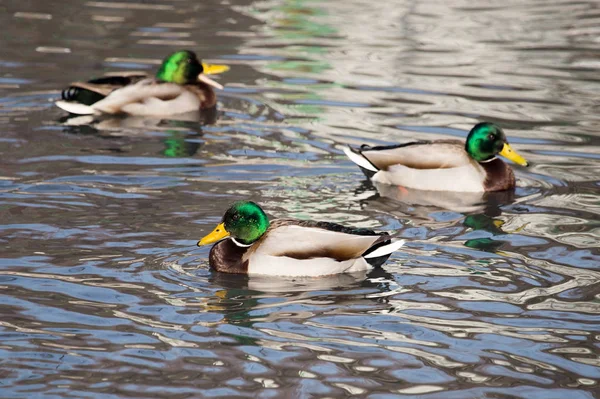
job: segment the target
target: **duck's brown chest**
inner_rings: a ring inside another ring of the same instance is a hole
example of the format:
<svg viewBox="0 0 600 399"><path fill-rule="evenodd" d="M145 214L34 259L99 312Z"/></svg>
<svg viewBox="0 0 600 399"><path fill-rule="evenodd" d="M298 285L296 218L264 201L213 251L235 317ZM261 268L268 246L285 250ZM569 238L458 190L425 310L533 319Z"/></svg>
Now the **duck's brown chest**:
<svg viewBox="0 0 600 399"><path fill-rule="evenodd" d="M246 274L248 271L248 261L243 261L243 256L248 249L235 245L231 239L226 239L217 243L211 248L209 256L209 263L212 269L220 272L229 273L241 273Z"/></svg>
<svg viewBox="0 0 600 399"><path fill-rule="evenodd" d="M486 175L486 179L484 183L484 187L485 191L501 191L511 189L515 187L515 177L511 167L499 159L497 158L492 161L479 164L484 168Z"/></svg>

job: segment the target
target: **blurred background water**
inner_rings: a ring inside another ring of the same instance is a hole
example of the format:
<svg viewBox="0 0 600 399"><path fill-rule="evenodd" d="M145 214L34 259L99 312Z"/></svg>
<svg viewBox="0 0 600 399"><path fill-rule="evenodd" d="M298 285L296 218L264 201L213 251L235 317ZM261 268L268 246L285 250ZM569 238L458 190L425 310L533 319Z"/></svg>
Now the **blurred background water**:
<svg viewBox="0 0 600 399"><path fill-rule="evenodd" d="M600 390L600 222L600 116L600 7L598 2L529 0L487 1L246 0L196 1L189 0L51 1L0 2L0 167L0 397L9 398L367 397L372 398L593 398ZM208 248L195 248L196 241L217 223L229 203L242 197L260 202L270 215L326 220L383 230L399 230L409 243L380 269L367 274L335 276L316 280L225 276L208 271ZM515 148L534 164L528 169L515 166L519 186L515 192L479 197L456 196L412 197L391 187L374 188L340 150L345 144L388 144L418 139L463 138L472 125L485 119L502 125ZM230 64L232 70L220 77L227 89L219 93L218 111L198 121L127 118L70 119L52 104L67 83L121 70L153 71L167 53L182 48L195 50L205 61Z"/></svg>

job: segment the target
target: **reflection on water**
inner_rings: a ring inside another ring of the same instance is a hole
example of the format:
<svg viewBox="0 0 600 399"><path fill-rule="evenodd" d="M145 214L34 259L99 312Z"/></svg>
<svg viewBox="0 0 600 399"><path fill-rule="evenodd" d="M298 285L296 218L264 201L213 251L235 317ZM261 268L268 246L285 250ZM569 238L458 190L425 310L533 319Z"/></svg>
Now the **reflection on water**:
<svg viewBox="0 0 600 399"><path fill-rule="evenodd" d="M144 134L150 129L154 132L164 132L165 136L163 140L164 148L161 154L167 157L190 157L196 154L201 145L202 132L201 128L202 124L216 122L216 108L199 112L176 115L173 119L165 120L161 118L157 118L134 116L78 116L70 115L59 119L59 123L68 128L62 131L75 134L92 135L109 138L133 136Z"/></svg>
<svg viewBox="0 0 600 399"><path fill-rule="evenodd" d="M597 3L591 2L551 4L532 0L507 4L428 1L366 2L362 0L323 2L296 0L209 2L176 1L60 2L9 2L0 16L6 33L0 58L0 262L2 397L361 397L480 398L485 397L594 398L600 378L600 299L598 118ZM381 230L398 230L408 243L381 270L316 279L281 279L213 274L208 269L208 248L195 248L196 241L218 221L229 203L241 198L259 201L271 215L334 221ZM372 186L340 151L345 144L388 144L419 139L464 138L470 126L483 119L509 129L511 141L534 166L515 169L518 187L514 193L463 194L418 192L393 186ZM166 52L179 48L194 49L205 61L232 65L216 111L174 119L69 117L52 104L66 83L111 71L154 69Z"/></svg>

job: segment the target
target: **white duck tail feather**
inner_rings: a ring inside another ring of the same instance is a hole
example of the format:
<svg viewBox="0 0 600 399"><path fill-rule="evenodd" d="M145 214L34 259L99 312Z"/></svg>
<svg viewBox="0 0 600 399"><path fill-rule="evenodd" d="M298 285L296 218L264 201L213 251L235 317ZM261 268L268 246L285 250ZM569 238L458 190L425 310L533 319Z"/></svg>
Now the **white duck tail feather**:
<svg viewBox="0 0 600 399"><path fill-rule="evenodd" d="M369 254L362 256L367 259L371 258L375 258L387 255L392 253L400 248L405 244L405 240L397 240L399 241L394 241L389 244L382 246L378 248L374 251Z"/></svg>
<svg viewBox="0 0 600 399"><path fill-rule="evenodd" d="M64 110L70 113L80 115L88 115L97 114L96 110L92 107L84 104L73 102L69 102L60 100L55 102L55 105Z"/></svg>
<svg viewBox="0 0 600 399"><path fill-rule="evenodd" d="M360 153L356 153L349 148L350 147L345 147L343 150L347 157L353 162L359 166L370 171L377 172L380 171Z"/></svg>

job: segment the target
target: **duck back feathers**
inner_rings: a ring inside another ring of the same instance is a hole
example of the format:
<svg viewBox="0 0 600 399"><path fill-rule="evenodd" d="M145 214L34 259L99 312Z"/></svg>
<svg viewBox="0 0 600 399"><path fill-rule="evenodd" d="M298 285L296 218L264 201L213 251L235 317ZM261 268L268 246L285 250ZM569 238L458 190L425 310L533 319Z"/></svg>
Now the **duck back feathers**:
<svg viewBox="0 0 600 399"><path fill-rule="evenodd" d="M133 75L123 75L105 76L100 78L92 79L86 82L75 82L61 92L61 96L64 101L72 101L87 105L91 105L101 100L107 96L113 91L147 78L147 75L141 74L135 74Z"/></svg>
<svg viewBox="0 0 600 399"><path fill-rule="evenodd" d="M388 170L391 166L400 164L413 169L443 169L463 166L469 164L471 160L464 150L464 146L460 141L448 140L434 142L428 141L413 142L394 146L380 146L374 147L362 146L359 153L380 170Z"/></svg>

